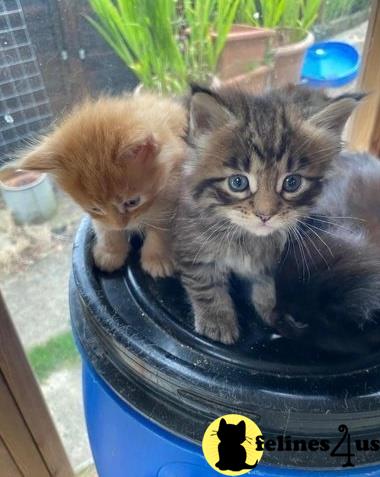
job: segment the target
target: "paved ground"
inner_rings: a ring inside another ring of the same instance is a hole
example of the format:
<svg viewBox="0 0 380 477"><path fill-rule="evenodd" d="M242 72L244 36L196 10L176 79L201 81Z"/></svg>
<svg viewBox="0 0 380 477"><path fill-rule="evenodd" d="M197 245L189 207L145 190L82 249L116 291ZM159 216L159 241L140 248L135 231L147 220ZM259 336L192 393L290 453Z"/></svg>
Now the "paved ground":
<svg viewBox="0 0 380 477"><path fill-rule="evenodd" d="M75 469L83 469L92 463L92 458L85 429L85 425L82 402L81 369L80 365L69 369L63 369L52 374L41 387L56 425L72 464Z"/></svg>
<svg viewBox="0 0 380 477"><path fill-rule="evenodd" d="M58 194L59 208L53 219L45 224L22 227L18 227L11 223L6 227L0 228L0 258L0 277L1 289L25 348L29 349L35 345L43 343L53 336L69 329L68 294L68 279L70 271L72 242L75 231L83 214L79 208L67 197L62 194ZM0 211L0 223L11 220L6 211L3 207ZM11 230L7 236L6 229Z"/></svg>
<svg viewBox="0 0 380 477"><path fill-rule="evenodd" d="M65 242L60 250L52 253L31 265L28 269L23 272L12 275L2 282L1 288L14 321L24 346L28 349L35 345L47 341L50 337L69 329L68 290L68 284L71 256L71 242Z"/></svg>

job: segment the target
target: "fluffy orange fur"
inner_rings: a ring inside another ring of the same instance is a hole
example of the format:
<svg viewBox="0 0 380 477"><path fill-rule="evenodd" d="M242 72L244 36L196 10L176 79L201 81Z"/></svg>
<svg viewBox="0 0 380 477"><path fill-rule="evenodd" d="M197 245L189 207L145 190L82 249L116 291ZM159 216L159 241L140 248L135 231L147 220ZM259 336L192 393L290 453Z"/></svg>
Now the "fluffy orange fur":
<svg viewBox="0 0 380 477"><path fill-rule="evenodd" d="M168 227L176 201L181 165L186 153L186 147L182 138L185 134L187 119L186 110L176 101L151 94L144 93L135 96L103 97L96 100L88 100L68 114L56 128L33 148L24 153L20 167L29 170L47 171L53 175L58 185L71 196L92 217L97 239L94 249L94 258L98 267L107 271L112 271L122 266L128 253L128 231L141 231L146 236L142 251L142 267L153 276L171 275L173 266L167 238Z"/></svg>

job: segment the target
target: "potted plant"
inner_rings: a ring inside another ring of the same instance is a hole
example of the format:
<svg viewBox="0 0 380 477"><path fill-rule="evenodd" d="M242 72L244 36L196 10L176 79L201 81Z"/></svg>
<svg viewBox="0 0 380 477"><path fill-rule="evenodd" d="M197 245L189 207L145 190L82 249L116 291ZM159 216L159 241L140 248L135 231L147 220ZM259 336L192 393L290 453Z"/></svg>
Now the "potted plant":
<svg viewBox="0 0 380 477"><path fill-rule="evenodd" d="M276 36L274 48L274 83L278 86L299 82L301 75L302 66L307 49L314 43L314 36L310 31L312 26L317 19L321 5L321 0L285 0L283 3L283 11L280 25L276 28Z"/></svg>
<svg viewBox="0 0 380 477"><path fill-rule="evenodd" d="M239 11L243 21L255 27L262 27L271 29L275 32L271 39L273 66L271 83L278 86L290 83L297 83L300 79L301 70L306 50L314 42L314 37L309 30L317 18L322 0L255 0L241 0Z"/></svg>
<svg viewBox="0 0 380 477"><path fill-rule="evenodd" d="M11 212L16 223L20 224L39 223L48 219L55 213L57 205L54 192L46 173L41 173L21 170L11 166L4 166L0 171L0 188L5 204Z"/></svg>
<svg viewBox="0 0 380 477"><path fill-rule="evenodd" d="M96 16L87 18L90 22L120 57L135 73L144 87L167 93L181 93L186 90L189 80L195 80L205 82L210 81L216 70L218 60L235 17L240 0L184 0L177 2L170 0L156 0L153 7L151 0L88 0Z"/></svg>
<svg viewBox="0 0 380 477"><path fill-rule="evenodd" d="M298 83L300 80L302 67L307 49L314 43L314 35L310 32L296 28L283 28L276 29L275 44L273 51L274 60L273 83L277 86L282 86L291 83Z"/></svg>
<svg viewBox="0 0 380 477"><path fill-rule="evenodd" d="M233 24L227 37L225 45L218 62L217 71L217 81L226 85L238 84L239 86L257 93L270 85L270 80L272 68L268 61L271 42L275 34L273 29L268 28L257 25L252 25L252 17L255 13L254 4L252 0L240 0L235 19Z"/></svg>
<svg viewBox="0 0 380 477"><path fill-rule="evenodd" d="M275 35L274 30L266 28L256 27L244 24L234 24L228 34L224 48L218 62L218 75L221 80L226 80L238 77L247 73L261 66L270 46L270 41Z"/></svg>

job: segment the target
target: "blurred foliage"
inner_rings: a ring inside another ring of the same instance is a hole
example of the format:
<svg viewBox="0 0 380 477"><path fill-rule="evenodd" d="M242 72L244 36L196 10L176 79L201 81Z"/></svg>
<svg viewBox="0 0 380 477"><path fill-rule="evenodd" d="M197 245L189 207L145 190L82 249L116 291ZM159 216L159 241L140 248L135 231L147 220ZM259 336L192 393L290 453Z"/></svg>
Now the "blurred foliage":
<svg viewBox="0 0 380 477"><path fill-rule="evenodd" d="M183 92L190 80L207 81L215 71L218 59L222 51L228 34L236 16L236 11L240 0L184 0L180 1L168 0L88 0L96 17L87 17L89 21L120 57L134 72L144 86L163 92Z"/></svg>
<svg viewBox="0 0 380 477"><path fill-rule="evenodd" d="M320 23L326 23L357 12L369 7L370 3L370 0L324 0L319 20Z"/></svg>
<svg viewBox="0 0 380 477"><path fill-rule="evenodd" d="M244 23L258 27L294 29L294 34L289 37L289 42L302 39L318 20L318 28L325 23L366 8L370 0L128 0L88 0L95 15L86 18L124 62L127 66L133 70L144 87L166 93L179 93L185 90L189 81L209 82L215 73L219 57L223 49L229 32L233 23Z"/></svg>
<svg viewBox="0 0 380 477"><path fill-rule="evenodd" d="M308 31L317 19L322 2L321 0L241 0L239 6L237 16L237 22L246 23L259 27L276 28L280 27L293 28L297 28Z"/></svg>

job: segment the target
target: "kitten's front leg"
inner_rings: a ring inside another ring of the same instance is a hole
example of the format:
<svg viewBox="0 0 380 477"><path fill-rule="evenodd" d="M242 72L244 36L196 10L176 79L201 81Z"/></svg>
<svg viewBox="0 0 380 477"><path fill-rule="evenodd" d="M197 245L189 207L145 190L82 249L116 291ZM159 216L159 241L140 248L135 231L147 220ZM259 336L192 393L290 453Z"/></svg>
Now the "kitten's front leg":
<svg viewBox="0 0 380 477"><path fill-rule="evenodd" d="M195 329L197 333L204 335L215 341L221 342L225 344L232 344L238 340L239 336L239 328L232 300L229 293L228 280L228 274L215 270L214 266L202 264L192 264L189 268L182 270L182 282L186 290L191 302L195 318Z"/></svg>
<svg viewBox="0 0 380 477"><path fill-rule="evenodd" d="M143 269L153 277L165 277L173 275L174 271L174 265L172 253L170 245L171 243L169 234L167 230L155 229L148 228L146 231L146 235L141 252L141 264Z"/></svg>
<svg viewBox="0 0 380 477"><path fill-rule="evenodd" d="M125 231L114 230L106 229L100 222L93 221L96 238L96 242L93 249L93 255L96 266L100 269L107 272L115 271L123 265L127 257L129 250L129 245Z"/></svg>
<svg viewBox="0 0 380 477"><path fill-rule="evenodd" d="M266 274L262 274L253 277L253 282L252 301L255 307L256 311L263 320L266 323L271 326L275 326L275 316L274 309L276 305L276 293L274 277Z"/></svg>

